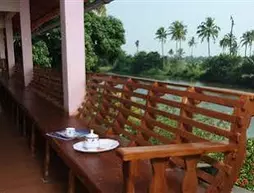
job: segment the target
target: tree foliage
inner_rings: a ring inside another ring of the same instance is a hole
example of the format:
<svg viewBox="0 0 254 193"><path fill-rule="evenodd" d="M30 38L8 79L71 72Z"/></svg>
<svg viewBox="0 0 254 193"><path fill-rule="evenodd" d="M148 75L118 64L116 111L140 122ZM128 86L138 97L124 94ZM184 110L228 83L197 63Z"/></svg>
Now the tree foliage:
<svg viewBox="0 0 254 193"><path fill-rule="evenodd" d="M238 50L238 47L237 38L232 34L229 33L227 34L221 39L219 43L223 50L223 53L225 53L225 51L228 47L229 51L229 54L236 55Z"/></svg>
<svg viewBox="0 0 254 193"><path fill-rule="evenodd" d="M49 56L49 51L47 46L45 42L43 41L37 41L37 42L33 44L33 49L32 47L33 55L33 60L36 65L38 65L46 67L50 67L51 62L51 58Z"/></svg>
<svg viewBox="0 0 254 193"><path fill-rule="evenodd" d="M117 58L121 52L121 46L125 43L125 39L124 34L125 32L121 21L111 16L99 16L93 13L88 13L85 17L86 42L87 54L88 60L87 61L88 69L91 70L94 66L99 65L98 62L99 61L101 65L112 65Z"/></svg>
<svg viewBox="0 0 254 193"><path fill-rule="evenodd" d="M169 30L168 34L171 36L171 40L175 40L176 42L176 53L178 49L181 49L181 42L186 40L187 28L187 26L183 24L183 22L178 21L174 21L174 23L173 21L169 27L168 32Z"/></svg>
<svg viewBox="0 0 254 193"><path fill-rule="evenodd" d="M162 56L164 56L164 45L166 42L167 36L167 32L165 28L164 27L160 27L156 32L155 36L156 34L156 39L158 39L161 43Z"/></svg>
<svg viewBox="0 0 254 193"><path fill-rule="evenodd" d="M210 56L210 42L211 40L215 41L217 39L219 31L220 31L220 27L218 27L215 23L215 19L208 17L207 19L198 26L197 33L199 38L201 38L201 42L203 42L206 38L206 40L208 44L208 56Z"/></svg>
<svg viewBox="0 0 254 193"><path fill-rule="evenodd" d="M121 47L125 42L124 30L122 22L114 17L103 14L99 14L96 12L90 12L85 15L85 36L86 58L86 67L88 71L96 71L99 65L113 65L116 60L121 52L122 52ZM61 31L59 26L46 32L38 35L39 34L34 35L33 40L34 63L39 64L43 66L49 66L53 68L61 68Z"/></svg>
<svg viewBox="0 0 254 193"><path fill-rule="evenodd" d="M190 37L192 38L188 41L188 45L191 49L191 56L193 56L193 49L197 44L196 39L195 41L195 37Z"/></svg>

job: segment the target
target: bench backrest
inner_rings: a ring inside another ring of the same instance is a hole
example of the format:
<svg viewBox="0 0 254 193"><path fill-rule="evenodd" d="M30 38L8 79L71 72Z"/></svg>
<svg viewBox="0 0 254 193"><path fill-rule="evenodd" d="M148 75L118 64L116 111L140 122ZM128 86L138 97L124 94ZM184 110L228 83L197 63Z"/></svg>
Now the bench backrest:
<svg viewBox="0 0 254 193"><path fill-rule="evenodd" d="M43 97L55 104L56 106L63 107L63 92L62 79L61 72L51 69L36 67L34 67L33 74L33 78L29 86L29 88Z"/></svg>
<svg viewBox="0 0 254 193"><path fill-rule="evenodd" d="M7 71L7 68L6 59L0 59L0 71L5 72L3 71Z"/></svg>
<svg viewBox="0 0 254 193"><path fill-rule="evenodd" d="M235 92L227 90L221 90L210 88L205 88L176 84L115 76L111 76L96 74L92 74L88 76L87 85L87 96L85 102L79 110L78 116L87 120L90 128L104 130L105 134L117 134L131 146L135 145L140 146L163 144L182 143L212 141L218 141L236 145L236 151L219 154L209 154L202 157L201 162L208 164L213 167L213 172L200 169L198 169L198 177L209 184L208 190L212 191L221 189L225 190L233 185L238 175L244 160L246 148L246 134L254 111L253 104L253 94ZM174 158L170 161L177 166L185 168L183 160ZM227 188L223 183L227 181Z"/></svg>

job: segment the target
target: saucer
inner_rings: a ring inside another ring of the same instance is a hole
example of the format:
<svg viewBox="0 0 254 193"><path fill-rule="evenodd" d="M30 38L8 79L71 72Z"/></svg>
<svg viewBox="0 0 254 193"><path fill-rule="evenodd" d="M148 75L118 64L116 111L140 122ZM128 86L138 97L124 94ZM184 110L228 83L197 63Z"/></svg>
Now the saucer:
<svg viewBox="0 0 254 193"><path fill-rule="evenodd" d="M99 144L101 145L97 148L90 149L90 148L88 149L84 147L84 143L83 141L73 144L74 151L75 150L80 152L89 153L96 153L108 151L112 150L118 147L119 146L119 142L115 140L111 139L99 139Z"/></svg>

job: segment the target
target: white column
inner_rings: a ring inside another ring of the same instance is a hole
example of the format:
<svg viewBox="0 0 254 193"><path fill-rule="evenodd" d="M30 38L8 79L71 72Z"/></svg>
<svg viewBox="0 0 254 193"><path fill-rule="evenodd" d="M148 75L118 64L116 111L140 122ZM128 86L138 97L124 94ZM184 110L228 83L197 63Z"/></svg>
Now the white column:
<svg viewBox="0 0 254 193"><path fill-rule="evenodd" d="M4 33L4 29L3 28L1 29L0 27L0 59L5 59L6 58L5 49Z"/></svg>
<svg viewBox="0 0 254 193"><path fill-rule="evenodd" d="M25 86L26 86L31 82L33 73L33 68L32 49L31 29L30 9L30 5L29 0L20 0L20 17L21 31L22 51L23 61L24 81Z"/></svg>
<svg viewBox="0 0 254 193"><path fill-rule="evenodd" d="M64 108L68 111L70 115L73 115L81 104L84 99L86 82L85 81L85 51L84 28L84 0L61 0L60 3L61 25L62 47L62 67L64 99Z"/></svg>
<svg viewBox="0 0 254 193"><path fill-rule="evenodd" d="M13 72L13 68L15 65L14 47L13 30L12 21L12 17L7 14L5 18L6 37L7 53L8 66L9 72L9 76L11 76Z"/></svg>

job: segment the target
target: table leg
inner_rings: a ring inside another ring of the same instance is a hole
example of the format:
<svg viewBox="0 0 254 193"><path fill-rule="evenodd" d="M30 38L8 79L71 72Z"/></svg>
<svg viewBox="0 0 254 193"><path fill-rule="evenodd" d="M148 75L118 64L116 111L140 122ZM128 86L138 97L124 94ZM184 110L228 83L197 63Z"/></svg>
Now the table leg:
<svg viewBox="0 0 254 193"><path fill-rule="evenodd" d="M16 126L19 131L19 109L17 105L16 106Z"/></svg>
<svg viewBox="0 0 254 193"><path fill-rule="evenodd" d="M49 171L50 157L50 146L48 141L46 140L45 154L44 163L43 179L44 182L48 182L49 175Z"/></svg>
<svg viewBox="0 0 254 193"><path fill-rule="evenodd" d="M27 134L26 131L27 133L26 122L26 117L24 113L23 120L23 135L25 138Z"/></svg>
<svg viewBox="0 0 254 193"><path fill-rule="evenodd" d="M75 193L75 176L72 170L70 168L69 173L69 178L68 189L68 193Z"/></svg>
<svg viewBox="0 0 254 193"><path fill-rule="evenodd" d="M32 124L31 137L30 148L32 152L32 155L34 158L35 154L35 123Z"/></svg>

